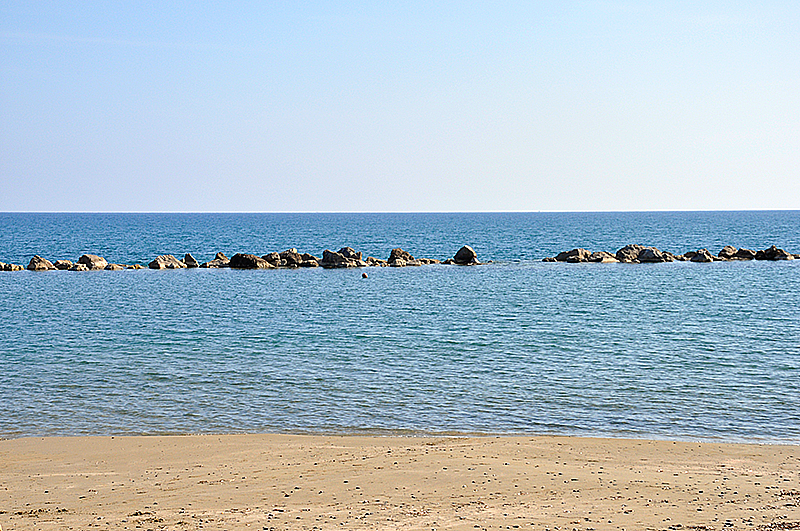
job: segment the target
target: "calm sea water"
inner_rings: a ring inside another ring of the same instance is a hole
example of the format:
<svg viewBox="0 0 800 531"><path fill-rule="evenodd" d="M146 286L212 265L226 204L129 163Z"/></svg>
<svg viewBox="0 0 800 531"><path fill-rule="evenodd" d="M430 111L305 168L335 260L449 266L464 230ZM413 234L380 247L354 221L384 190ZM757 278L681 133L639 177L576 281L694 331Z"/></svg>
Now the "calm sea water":
<svg viewBox="0 0 800 531"><path fill-rule="evenodd" d="M33 255L74 260L83 253L99 254L113 262L145 264L158 254L192 252L199 261L210 260L217 251L265 253L294 247L315 254L347 245L384 259L395 246L419 256L445 259L466 243L492 264L476 267L368 268L368 280L357 270L242 271L220 270L0 273L0 436L145 433L272 432L349 433L539 433L741 441L800 442L800 261L643 264L550 264L540 259L574 247L613 251L629 243L643 243L678 253L705 247L715 253L726 244L760 250L773 244L800 254L800 212L486 214L0 214L0 261L26 264Z"/></svg>

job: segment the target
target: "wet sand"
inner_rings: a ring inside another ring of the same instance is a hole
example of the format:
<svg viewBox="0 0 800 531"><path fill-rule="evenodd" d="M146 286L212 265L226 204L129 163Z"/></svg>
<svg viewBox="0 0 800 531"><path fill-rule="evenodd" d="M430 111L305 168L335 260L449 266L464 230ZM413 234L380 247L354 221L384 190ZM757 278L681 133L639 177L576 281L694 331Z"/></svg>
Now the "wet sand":
<svg viewBox="0 0 800 531"><path fill-rule="evenodd" d="M499 529L716 529L800 529L800 447L558 437L379 437L269 435L29 438L0 441L0 524L3 530L97 529L210 530L264 529L437 529L460 530Z"/></svg>

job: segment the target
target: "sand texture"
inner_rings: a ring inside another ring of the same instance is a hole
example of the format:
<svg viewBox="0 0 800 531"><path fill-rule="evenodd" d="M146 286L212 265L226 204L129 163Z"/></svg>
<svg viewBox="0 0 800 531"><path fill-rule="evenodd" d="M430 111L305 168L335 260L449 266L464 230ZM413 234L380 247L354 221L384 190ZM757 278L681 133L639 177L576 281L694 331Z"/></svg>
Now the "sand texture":
<svg viewBox="0 0 800 531"><path fill-rule="evenodd" d="M557 437L389 437L258 435L219 436L28 438L0 441L0 524L3 530L98 529L192 530L375 529L475 530L484 529L630 529L800 529L800 446L744 445Z"/></svg>

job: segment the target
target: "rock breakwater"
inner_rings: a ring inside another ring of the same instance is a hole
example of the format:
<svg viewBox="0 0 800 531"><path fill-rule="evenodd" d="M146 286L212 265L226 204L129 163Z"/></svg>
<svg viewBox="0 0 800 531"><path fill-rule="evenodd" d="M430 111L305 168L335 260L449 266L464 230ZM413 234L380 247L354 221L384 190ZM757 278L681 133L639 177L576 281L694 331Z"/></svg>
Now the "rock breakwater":
<svg viewBox="0 0 800 531"><path fill-rule="evenodd" d="M543 258L544 262L590 263L594 262L647 263L658 263L680 261L687 261L701 263L720 261L745 260L766 260L771 261L800 259L800 254L793 254L779 248L774 245L767 249L756 251L748 249L734 247L729 245L722 248L716 256L704 248L680 254L676 254L653 247L636 244L630 244L620 249L613 254L605 251L591 252L582 248L578 248L562 252L554 257Z"/></svg>

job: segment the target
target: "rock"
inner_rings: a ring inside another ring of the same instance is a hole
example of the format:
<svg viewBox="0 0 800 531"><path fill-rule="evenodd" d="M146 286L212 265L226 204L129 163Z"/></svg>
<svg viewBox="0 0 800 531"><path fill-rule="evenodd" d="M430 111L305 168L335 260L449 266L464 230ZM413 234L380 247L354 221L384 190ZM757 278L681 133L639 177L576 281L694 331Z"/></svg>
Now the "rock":
<svg viewBox="0 0 800 531"><path fill-rule="evenodd" d="M428 258L419 258L415 260L422 265L440 264L441 262L440 260Z"/></svg>
<svg viewBox="0 0 800 531"><path fill-rule="evenodd" d="M78 263L84 264L91 270L101 270L105 268L108 264L106 260L100 256L88 254L84 254L78 259Z"/></svg>
<svg viewBox="0 0 800 531"><path fill-rule="evenodd" d="M337 252L346 258L353 260L362 261L362 253L356 251L350 247L343 247Z"/></svg>
<svg viewBox="0 0 800 531"><path fill-rule="evenodd" d="M713 262L714 258L712 254L706 249L701 249L697 251L692 253L686 253L687 255L692 254L690 261L693 262L704 263Z"/></svg>
<svg viewBox="0 0 800 531"><path fill-rule="evenodd" d="M658 263L674 261L674 256L669 253L665 253L654 247L646 247L639 252L638 259L640 263Z"/></svg>
<svg viewBox="0 0 800 531"><path fill-rule="evenodd" d="M476 265L480 263L477 258L476 252L469 246L465 245L457 251L456 255L453 258L453 262L457 265Z"/></svg>
<svg viewBox="0 0 800 531"><path fill-rule="evenodd" d="M314 259L309 259L311 260L303 260L297 264L299 266L297 267L306 268L311 268L320 266L318 260Z"/></svg>
<svg viewBox="0 0 800 531"><path fill-rule="evenodd" d="M69 260L57 260L57 261L53 263L54 267L59 270L69 270L71 266L72 268L73 263Z"/></svg>
<svg viewBox="0 0 800 531"><path fill-rule="evenodd" d="M638 259L639 253L645 248L642 245L630 244L618 250L615 255L619 262L628 263L638 263Z"/></svg>
<svg viewBox="0 0 800 531"><path fill-rule="evenodd" d="M218 252L213 260L204 263L199 266L202 268L224 268L229 267L230 260L221 252Z"/></svg>
<svg viewBox="0 0 800 531"><path fill-rule="evenodd" d="M454 259L453 258L449 258L441 262L444 265L455 265L456 263Z"/></svg>
<svg viewBox="0 0 800 531"><path fill-rule="evenodd" d="M4 265L4 271L22 271L25 269L22 265L18 264L13 264L9 263Z"/></svg>
<svg viewBox="0 0 800 531"><path fill-rule="evenodd" d="M180 261L172 255L160 255L148 264L150 269L179 269L186 268L186 265Z"/></svg>
<svg viewBox="0 0 800 531"><path fill-rule="evenodd" d="M618 262L617 258L612 254L608 252L604 251L596 251L591 254L588 258L588 262L601 263L613 263Z"/></svg>
<svg viewBox="0 0 800 531"><path fill-rule="evenodd" d="M781 260L794 260L794 255L788 252L773 245L768 249L761 251L756 252L755 260L768 260L772 261Z"/></svg>
<svg viewBox="0 0 800 531"><path fill-rule="evenodd" d="M302 252L301 257L303 261L314 261L319 262L320 260L321 259L317 257L308 253L303 253Z"/></svg>
<svg viewBox="0 0 800 531"><path fill-rule="evenodd" d="M718 257L725 260L732 260L736 258L737 248L729 245L722 248L718 254Z"/></svg>
<svg viewBox="0 0 800 531"><path fill-rule="evenodd" d="M282 262L286 261L284 267L298 267L299 263L303 261L302 256L298 253L297 249L292 248L282 252L279 255Z"/></svg>
<svg viewBox="0 0 800 531"><path fill-rule="evenodd" d="M751 260L755 259L757 253L755 251L748 249L741 248L736 251L734 257L738 260Z"/></svg>
<svg viewBox="0 0 800 531"><path fill-rule="evenodd" d="M280 254L276 252L273 252L262 256L261 258L267 261L273 265L277 267L281 264L281 258Z"/></svg>
<svg viewBox="0 0 800 531"><path fill-rule="evenodd" d="M125 268L126 267L120 264L109 263L104 269L110 271L117 271L124 270Z"/></svg>
<svg viewBox="0 0 800 531"><path fill-rule="evenodd" d="M390 255L387 261L390 265L394 265L393 263L399 260L403 262L403 266L406 262L414 260L414 257L408 252L400 248L396 248L391 250Z"/></svg>
<svg viewBox="0 0 800 531"><path fill-rule="evenodd" d="M39 256L40 255L35 255L28 264L27 269L33 271L37 271L54 270L56 269L52 263L48 260Z"/></svg>
<svg viewBox="0 0 800 531"><path fill-rule="evenodd" d="M199 263L190 253L186 253L183 262L186 266L188 268L198 268L200 264Z"/></svg>
<svg viewBox="0 0 800 531"><path fill-rule="evenodd" d="M362 273L362 278L365 279L369 278L368 277L368 274L365 272Z"/></svg>
<svg viewBox="0 0 800 531"><path fill-rule="evenodd" d="M389 265L388 261L369 256L365 260L368 266L379 267L385 267Z"/></svg>
<svg viewBox="0 0 800 531"><path fill-rule="evenodd" d="M69 269L69 271L89 271L90 269L88 265L87 264L78 262L78 263L73 264Z"/></svg>
<svg viewBox="0 0 800 531"><path fill-rule="evenodd" d="M565 251L558 254L554 259L559 262L563 262L576 263L589 261L588 260L591 255L591 252L585 249L581 248L577 248L569 251Z"/></svg>
<svg viewBox="0 0 800 531"><path fill-rule="evenodd" d="M361 259L361 252L356 253L352 248L347 247L340 250L340 252L333 252L329 250L324 250L322 259L318 264L324 268L336 268L359 267L364 267L368 264Z"/></svg>
<svg viewBox="0 0 800 531"><path fill-rule="evenodd" d="M229 267L237 269L262 269L273 268L276 267L266 260L255 255L251 254L236 253L229 261Z"/></svg>
<svg viewBox="0 0 800 531"><path fill-rule="evenodd" d="M143 269L145 269L142 265L138 264L133 264L135 265L128 266L128 269L138 270Z"/></svg>
<svg viewBox="0 0 800 531"><path fill-rule="evenodd" d="M547 257L541 260L544 262L557 262L556 258L554 257Z"/></svg>

